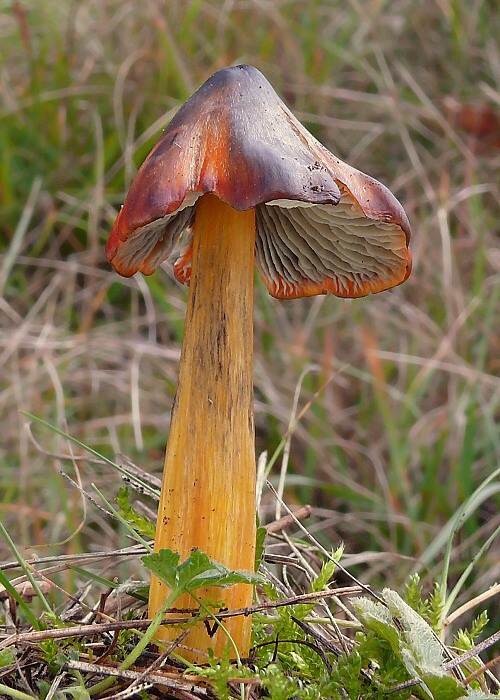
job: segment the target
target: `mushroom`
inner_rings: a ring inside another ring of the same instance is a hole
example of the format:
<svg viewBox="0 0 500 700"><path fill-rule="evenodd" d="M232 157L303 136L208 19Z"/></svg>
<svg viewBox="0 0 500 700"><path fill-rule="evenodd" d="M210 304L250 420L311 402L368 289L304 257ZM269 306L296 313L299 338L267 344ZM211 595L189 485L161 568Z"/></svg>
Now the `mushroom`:
<svg viewBox="0 0 500 700"><path fill-rule="evenodd" d="M405 282L411 271L410 228L404 209L385 186L333 156L293 116L258 69L244 65L219 70L202 85L180 109L139 170L114 225L105 251L109 260L120 275L152 274L184 238L184 249L174 265L175 278L190 285L178 381L167 446L154 549L170 548L185 558L197 547L230 569L253 570L255 553L255 469L253 399L253 282L255 261L265 284L273 297L288 299L327 293L352 298L382 291ZM238 584L224 591L204 591L204 599L223 599L230 610L250 605L253 591L250 585ZM228 641L222 629L212 639L203 624L197 624L185 642L202 653L210 647L219 654ZM233 617L225 623L241 654L249 652L250 617ZM152 576L148 614L154 616L168 593L164 584ZM171 629L161 628L161 639L171 638ZM192 599L179 601L179 607L193 607Z"/></svg>

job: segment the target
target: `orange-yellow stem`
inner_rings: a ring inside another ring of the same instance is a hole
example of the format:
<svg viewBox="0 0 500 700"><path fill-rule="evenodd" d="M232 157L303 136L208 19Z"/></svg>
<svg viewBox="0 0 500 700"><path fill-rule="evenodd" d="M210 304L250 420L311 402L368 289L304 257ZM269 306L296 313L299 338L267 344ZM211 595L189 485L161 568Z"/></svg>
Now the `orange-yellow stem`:
<svg viewBox="0 0 500 700"><path fill-rule="evenodd" d="M168 441L156 532L155 549L169 548L179 553L182 561L197 547L230 569L253 570L255 553L255 463L253 407L253 287L255 232L255 214L253 210L238 212L212 195L204 195L199 200L195 219L191 279L177 388ZM239 584L226 589L207 589L197 592L205 600L223 600L230 610L252 604L252 586ZM221 629L211 638L203 624L197 624L183 643L203 652L211 647L218 656L227 644L227 638ZM242 656L250 649L251 618L236 617L225 622ZM148 614L153 617L164 601L168 592L167 586L152 576ZM179 634L179 629L162 627L157 638L171 640ZM176 607L197 607L190 596L184 596L176 602ZM204 660L203 654L192 654L191 659Z"/></svg>

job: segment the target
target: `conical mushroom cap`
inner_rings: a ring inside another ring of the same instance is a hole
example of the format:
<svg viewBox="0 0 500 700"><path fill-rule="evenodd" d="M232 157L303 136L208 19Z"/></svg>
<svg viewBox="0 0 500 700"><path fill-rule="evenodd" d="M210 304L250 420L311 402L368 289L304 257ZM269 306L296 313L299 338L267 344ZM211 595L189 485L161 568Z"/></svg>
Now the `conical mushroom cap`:
<svg viewBox="0 0 500 700"><path fill-rule="evenodd" d="M189 232L195 219L197 199L204 193L212 193L239 211L256 207L256 261L263 279L271 294L282 299L329 293L344 297L357 297L387 289L403 282L411 272L411 255L408 249L410 234L409 222L401 205L385 186L336 158L297 121L261 73L251 66L237 66L218 71L201 86L176 114L138 172L112 230L106 249L107 257L119 274L130 276L139 271L149 275L171 254L184 231L188 231L187 244L173 269L179 281L189 282L191 251Z"/></svg>

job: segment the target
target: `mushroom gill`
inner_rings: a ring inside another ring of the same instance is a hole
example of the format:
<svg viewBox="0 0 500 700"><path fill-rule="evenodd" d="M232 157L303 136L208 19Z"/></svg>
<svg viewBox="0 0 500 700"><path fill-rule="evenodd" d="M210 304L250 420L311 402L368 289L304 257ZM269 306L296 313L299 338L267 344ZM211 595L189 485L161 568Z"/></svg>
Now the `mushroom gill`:
<svg viewBox="0 0 500 700"><path fill-rule="evenodd" d="M256 260L262 277L270 293L277 298L288 299L330 293L342 297L360 297L385 290L403 282L409 274L408 253L405 234L398 224L367 218L355 199L344 189L338 205L313 205L287 200L278 200L256 207L257 232Z"/></svg>

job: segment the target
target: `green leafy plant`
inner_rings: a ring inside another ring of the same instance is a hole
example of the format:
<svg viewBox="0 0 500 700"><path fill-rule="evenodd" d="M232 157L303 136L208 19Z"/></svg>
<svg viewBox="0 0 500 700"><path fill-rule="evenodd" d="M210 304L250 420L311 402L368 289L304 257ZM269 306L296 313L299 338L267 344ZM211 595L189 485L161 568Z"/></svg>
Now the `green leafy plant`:
<svg viewBox="0 0 500 700"><path fill-rule="evenodd" d="M444 659L442 645L437 639L432 629L419 614L415 611L396 593L385 588L381 595L384 604L365 598L356 598L351 601L362 622L367 629L388 643L393 653L395 661L401 663L410 678L418 680L419 686L415 691L426 700L438 697L444 700L458 698L464 695L464 690L457 680L442 670Z"/></svg>
<svg viewBox="0 0 500 700"><path fill-rule="evenodd" d="M259 575L249 572L232 571L212 560L204 553L195 549L187 559L181 563L179 555L168 549L164 549L156 553L143 556L142 560L147 569L159 577L170 588L169 603L166 608L171 607L182 594L187 592L193 595L197 588L209 586L214 586L223 588L238 583L255 584L262 581Z"/></svg>
<svg viewBox="0 0 500 700"><path fill-rule="evenodd" d="M273 622L272 631L258 637L257 654L259 666L259 677L272 698L348 698L354 700L390 697L399 700L416 697L426 700L452 700L456 698L494 698L486 693L478 696L479 686L468 688L446 668L444 652L445 648L425 619L394 591L384 588L379 599L358 596L350 601L358 617L361 627L348 651L337 650L333 654L326 644L322 649L321 636L310 636L296 621L297 605L278 610L279 623ZM468 640L470 635L484 628L485 619L483 615L465 635ZM425 610L430 604L419 599L419 607ZM407 590L415 590L417 580L413 579ZM264 619L259 619L260 633L265 629ZM269 649L273 637L275 642Z"/></svg>

